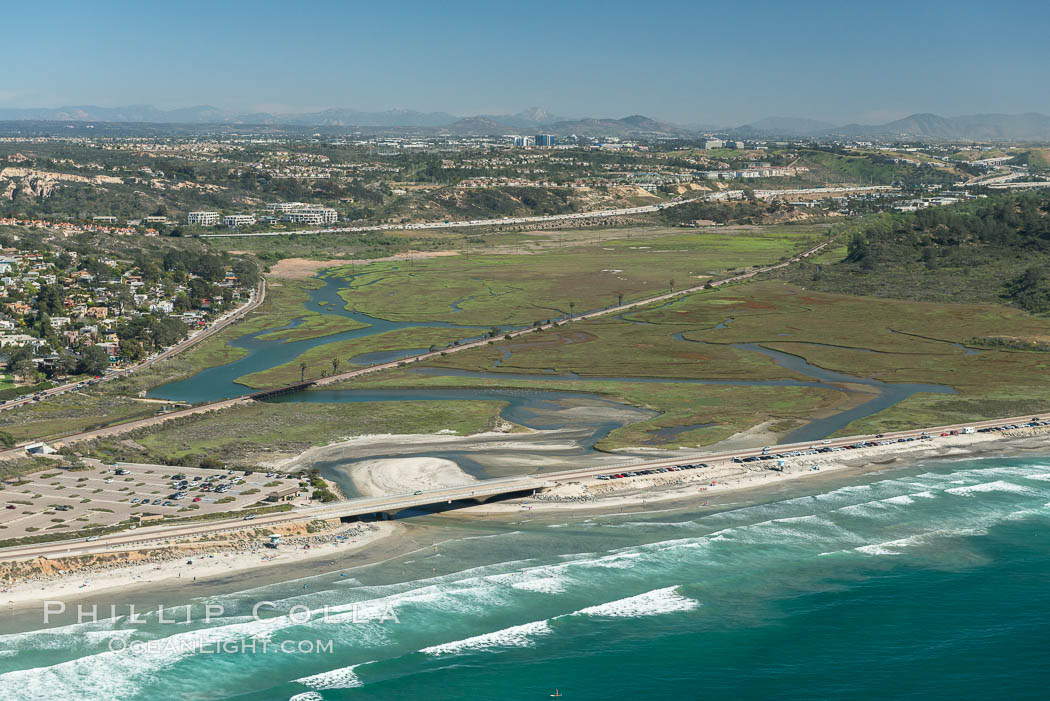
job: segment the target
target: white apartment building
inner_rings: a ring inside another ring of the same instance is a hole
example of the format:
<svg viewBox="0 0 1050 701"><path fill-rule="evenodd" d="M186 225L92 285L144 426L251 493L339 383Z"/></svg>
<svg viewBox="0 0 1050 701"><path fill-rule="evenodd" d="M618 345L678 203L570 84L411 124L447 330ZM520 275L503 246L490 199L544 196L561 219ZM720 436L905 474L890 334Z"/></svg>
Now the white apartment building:
<svg viewBox="0 0 1050 701"><path fill-rule="evenodd" d="M142 222L145 224L165 224L169 221L167 216L153 215L149 216L143 217Z"/></svg>
<svg viewBox="0 0 1050 701"><path fill-rule="evenodd" d="M307 206L285 212L280 219L283 221L301 224L318 225L332 224L338 221L338 214L336 210L328 207Z"/></svg>
<svg viewBox="0 0 1050 701"><path fill-rule="evenodd" d="M191 225L206 226L213 226L219 223L220 217L219 212L209 211L194 211L187 214L187 223Z"/></svg>
<svg viewBox="0 0 1050 701"><path fill-rule="evenodd" d="M283 213L309 206L301 202L282 202L280 203L271 203L266 205L266 209L273 212Z"/></svg>
<svg viewBox="0 0 1050 701"><path fill-rule="evenodd" d="M249 214L235 214L223 216L221 222L223 226L234 228L241 226L250 226L256 224L256 216Z"/></svg>

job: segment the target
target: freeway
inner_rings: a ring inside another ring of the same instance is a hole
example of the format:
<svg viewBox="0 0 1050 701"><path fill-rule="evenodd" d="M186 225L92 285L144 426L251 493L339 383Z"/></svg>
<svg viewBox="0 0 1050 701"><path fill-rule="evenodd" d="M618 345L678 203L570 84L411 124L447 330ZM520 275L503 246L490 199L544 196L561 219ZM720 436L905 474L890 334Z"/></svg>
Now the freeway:
<svg viewBox="0 0 1050 701"><path fill-rule="evenodd" d="M139 370L144 369L169 358L211 337L259 306L264 301L266 292L265 281L261 280L258 286L246 303L222 316L208 326L190 335L181 341L138 363L122 369L109 370L103 375L92 380L81 380L53 387L21 400L14 400L0 406L0 411L20 407L36 401L63 394L91 384L110 381Z"/></svg>
<svg viewBox="0 0 1050 701"><path fill-rule="evenodd" d="M656 460L642 460L612 465L479 481L460 486L380 497L364 497L258 516L248 521L241 517L206 522L151 526L103 536L89 541L82 538L42 544L26 545L0 549L0 561L78 554L147 545L174 538L194 537L247 528L255 528L307 520L362 516L384 513L392 514L402 510L474 500L480 502L492 496L519 494L552 487L570 480L593 479L603 475L676 466L701 461L707 465L716 465L767 453L788 453L817 447L809 443L796 443L722 453L699 453ZM817 444L822 448L846 448L870 441L920 440L927 436L938 437L952 432L1025 424L1032 421L1032 416L1023 416L892 432L875 435L857 435L826 440ZM862 452L873 448L853 448Z"/></svg>
<svg viewBox="0 0 1050 701"><path fill-rule="evenodd" d="M1012 182L987 185L991 189L1001 190L1012 189L1035 189L1050 188L1050 181L1032 181L1030 182Z"/></svg>
<svg viewBox="0 0 1050 701"><path fill-rule="evenodd" d="M561 221L585 220L652 213L698 201L723 201L731 199L743 199L743 190L720 190L700 197L686 198L655 204L629 208L608 209L574 213L521 217L512 217L435 222L425 222L405 224L386 224L273 232L246 233L230 232L200 235L201 238L241 238L287 236L314 235L340 233L361 233L375 231L401 231L447 229L508 225L547 223ZM796 197L814 195L830 195L851 192L866 192L897 191L893 186L842 186L834 187L782 190L758 190L754 192L757 198L767 200L784 197Z"/></svg>
<svg viewBox="0 0 1050 701"><path fill-rule="evenodd" d="M465 220L461 221L427 222L404 224L386 224L366 226L339 227L281 232L204 234L200 238L262 237L340 233L360 233L374 231L403 231L441 229L539 223L561 221L581 220L650 213L696 201L700 198L690 198L663 203L630 208L609 209L554 215Z"/></svg>

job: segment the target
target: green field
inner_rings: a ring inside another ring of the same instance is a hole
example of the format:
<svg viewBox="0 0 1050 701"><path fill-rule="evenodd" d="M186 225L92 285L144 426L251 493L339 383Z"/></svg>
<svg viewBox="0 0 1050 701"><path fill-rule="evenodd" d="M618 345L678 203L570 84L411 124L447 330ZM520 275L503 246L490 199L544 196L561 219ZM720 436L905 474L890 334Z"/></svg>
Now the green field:
<svg viewBox="0 0 1050 701"><path fill-rule="evenodd" d="M729 346L733 343L755 343L805 358L811 365L891 383L911 382L950 385L959 395L920 394L848 428L847 433L970 421L977 418L1046 412L1050 407L1050 353L993 349L974 351L964 346L974 337L1006 337L1039 340L1050 339L1050 320L1001 306L953 305L823 294L771 280L694 294L673 304L625 315L643 324L607 319L582 322L430 361L428 365L502 373L535 373L535 384L565 386L542 377L553 370L595 377L650 377L765 380L779 378L805 379L759 354ZM758 388L736 388L722 396L731 400L703 418L736 427L791 417L800 418L846 400L845 395L810 397L825 391L811 388L780 388L775 401L755 402ZM662 385L623 382L604 389L613 397L661 411L660 426L701 423ZM398 381L406 385L459 384L469 381L400 373ZM719 392L714 387L681 385L698 406ZM610 437L615 444L647 426L624 429ZM707 429L697 437L706 442L723 437L722 431ZM593 392L606 383L576 383L573 388ZM476 381L489 386L520 382L493 378ZM742 421L737 410L742 403L747 410ZM674 340L674 334L699 343Z"/></svg>
<svg viewBox="0 0 1050 701"><path fill-rule="evenodd" d="M342 294L349 308L392 320L428 321L433 320L484 325L516 325L616 305L620 294L625 301L669 291L672 283L678 288L696 285L731 270L777 262L825 238L827 227L801 226L739 227L704 230L658 229L608 232L605 239L584 242L577 239L558 249L519 243L519 253L473 254L407 262L376 262L364 268L334 268L333 275L350 277L350 283ZM544 239L543 233L535 232L534 239Z"/></svg>
<svg viewBox="0 0 1050 701"><path fill-rule="evenodd" d="M19 442L40 440L86 430L105 425L154 415L161 405L150 402L137 401L126 397L104 394L97 389L90 392L74 392L32 403L14 410L0 412L0 429L10 434Z"/></svg>
<svg viewBox="0 0 1050 701"><path fill-rule="evenodd" d="M395 403L259 403L173 420L154 427L134 431L117 439L98 440L76 448L80 452L108 460L170 461L176 464L196 464L206 456L231 464L252 466L262 461L290 457L312 446L323 445L354 436L381 433L433 433L448 429L462 436L493 428L501 404L497 402L451 402L427 401Z"/></svg>

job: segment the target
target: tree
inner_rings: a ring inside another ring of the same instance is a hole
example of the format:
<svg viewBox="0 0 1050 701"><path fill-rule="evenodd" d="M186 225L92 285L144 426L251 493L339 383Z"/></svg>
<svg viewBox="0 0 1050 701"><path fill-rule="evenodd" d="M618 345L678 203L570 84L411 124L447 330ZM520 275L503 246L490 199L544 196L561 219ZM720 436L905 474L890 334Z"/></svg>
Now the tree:
<svg viewBox="0 0 1050 701"><path fill-rule="evenodd" d="M15 439L11 434L4 431L0 431L0 446L6 448L10 448L14 447L15 443Z"/></svg>
<svg viewBox="0 0 1050 701"><path fill-rule="evenodd" d="M64 350L60 353L55 365L55 371L60 374L67 375L72 373L76 370L78 363L78 359L69 350Z"/></svg>
<svg viewBox="0 0 1050 701"><path fill-rule="evenodd" d="M244 259L236 259L232 265L232 271L237 277L241 285L247 288L253 288L258 284L259 278L259 273L258 266L252 261Z"/></svg>
<svg viewBox="0 0 1050 701"><path fill-rule="evenodd" d="M121 356L132 361L138 361L145 357L145 352L142 346L139 342L132 339L121 339L119 342L119 351Z"/></svg>
<svg viewBox="0 0 1050 701"><path fill-rule="evenodd" d="M570 300L569 304L570 310L570 316L574 315L575 302Z"/></svg>
<svg viewBox="0 0 1050 701"><path fill-rule="evenodd" d="M334 356L331 360L332 366L332 375L338 374L338 370L340 363L340 359Z"/></svg>
<svg viewBox="0 0 1050 701"><path fill-rule="evenodd" d="M28 383L34 380L37 375L37 366L35 362L29 359L21 359L13 364L12 370L16 376L20 378L24 382Z"/></svg>
<svg viewBox="0 0 1050 701"><path fill-rule="evenodd" d="M671 292L675 291L674 290L675 282L673 278L669 280L669 287Z"/></svg>
<svg viewBox="0 0 1050 701"><path fill-rule="evenodd" d="M305 380L305 370L306 370L308 366L306 362L300 362L301 378L301 382Z"/></svg>
<svg viewBox="0 0 1050 701"><path fill-rule="evenodd" d="M81 372L85 374L94 375L102 375L109 366L109 357L107 351L98 345L93 345L88 347L83 351L81 361Z"/></svg>
<svg viewBox="0 0 1050 701"><path fill-rule="evenodd" d="M622 306L623 302L623 298L624 296L622 292L617 294L617 306Z"/></svg>

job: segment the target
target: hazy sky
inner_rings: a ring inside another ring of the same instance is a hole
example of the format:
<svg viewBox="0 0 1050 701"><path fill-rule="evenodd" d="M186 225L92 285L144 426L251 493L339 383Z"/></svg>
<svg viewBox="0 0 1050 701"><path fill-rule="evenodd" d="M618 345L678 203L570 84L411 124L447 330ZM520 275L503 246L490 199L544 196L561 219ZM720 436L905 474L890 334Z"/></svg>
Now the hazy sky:
<svg viewBox="0 0 1050 701"><path fill-rule="evenodd" d="M240 111L310 111L330 107L376 110L403 108L459 114L508 113L539 105L559 115L618 117L637 113L681 123L739 124L775 114L840 121L876 122L925 111L951 115L980 112L1050 112L1050 5L1047 0L884 0L708 2L704 0L514 2L459 0L359 2L353 0L124 2L55 0L13 3L4 10L0 45L7 60L0 76L0 107L151 104L164 109L202 104Z"/></svg>

